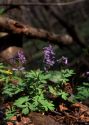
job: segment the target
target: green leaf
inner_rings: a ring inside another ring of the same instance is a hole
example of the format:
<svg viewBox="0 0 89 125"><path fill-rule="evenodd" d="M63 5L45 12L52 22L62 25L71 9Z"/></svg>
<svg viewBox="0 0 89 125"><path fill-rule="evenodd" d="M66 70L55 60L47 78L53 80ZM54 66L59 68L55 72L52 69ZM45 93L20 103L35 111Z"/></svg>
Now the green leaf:
<svg viewBox="0 0 89 125"><path fill-rule="evenodd" d="M0 15L4 14L5 10L4 8L0 8Z"/></svg>
<svg viewBox="0 0 89 125"><path fill-rule="evenodd" d="M23 91L24 89L24 84L23 86L21 85L15 85L11 83L9 83L5 84L5 87L3 88L3 92L2 93L11 97L13 97L13 95L17 94Z"/></svg>
<svg viewBox="0 0 89 125"><path fill-rule="evenodd" d="M86 99L89 98L89 88L83 87L81 88L80 89L79 87L78 92L75 96L75 98L81 100L81 101Z"/></svg>
<svg viewBox="0 0 89 125"><path fill-rule="evenodd" d="M89 83L85 83L84 81L83 85L89 87Z"/></svg>
<svg viewBox="0 0 89 125"><path fill-rule="evenodd" d="M27 107L22 109L22 113L25 115L29 114L29 108Z"/></svg>
<svg viewBox="0 0 89 125"><path fill-rule="evenodd" d="M39 103L41 103L43 108L44 108L45 111L52 110L50 111L54 110L54 104L51 104L53 103L46 101L48 100L43 100L43 101Z"/></svg>
<svg viewBox="0 0 89 125"><path fill-rule="evenodd" d="M53 71L49 72L51 75L50 80L56 83L60 83L61 84L65 83L69 81L69 77L73 75L74 74L73 70L65 69L67 70L55 71L51 72Z"/></svg>
<svg viewBox="0 0 89 125"><path fill-rule="evenodd" d="M68 93L64 92L61 90L59 93L58 91L58 95L61 96L62 99L67 100L68 98Z"/></svg>
<svg viewBox="0 0 89 125"><path fill-rule="evenodd" d="M61 95L62 99L67 100L68 98L68 94L64 92L62 92L62 97Z"/></svg>
<svg viewBox="0 0 89 125"><path fill-rule="evenodd" d="M14 115L14 113L8 114L10 113L6 114L6 115L5 119L8 120L10 120Z"/></svg>
<svg viewBox="0 0 89 125"><path fill-rule="evenodd" d="M25 96L21 97L15 101L14 105L20 108L21 108L26 106L26 102L30 101L29 100L29 97L28 96Z"/></svg>
<svg viewBox="0 0 89 125"><path fill-rule="evenodd" d="M5 120L9 120L11 118L16 115L16 111L14 107L11 108L6 110L6 114L4 115L6 115Z"/></svg>
<svg viewBox="0 0 89 125"><path fill-rule="evenodd" d="M5 67L2 62L1 64L0 62L0 69L4 69Z"/></svg>
<svg viewBox="0 0 89 125"><path fill-rule="evenodd" d="M32 105L30 102L29 105L29 109L32 111L36 111L37 108L35 103L33 101ZM37 103L37 105L38 105L38 104Z"/></svg>
<svg viewBox="0 0 89 125"><path fill-rule="evenodd" d="M49 90L49 92L56 96L57 94L57 90L51 86L48 86Z"/></svg>

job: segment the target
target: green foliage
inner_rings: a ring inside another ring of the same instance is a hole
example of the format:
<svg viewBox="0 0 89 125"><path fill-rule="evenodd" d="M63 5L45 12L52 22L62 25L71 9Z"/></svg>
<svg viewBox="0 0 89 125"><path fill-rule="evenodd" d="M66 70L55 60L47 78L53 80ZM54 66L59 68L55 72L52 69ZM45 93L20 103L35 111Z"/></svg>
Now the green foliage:
<svg viewBox="0 0 89 125"><path fill-rule="evenodd" d="M36 111L38 110L39 111L43 110L41 111L46 110L44 111L52 110L54 109L54 105L52 104L51 103L45 96L46 90L47 81L50 77L50 74L46 74L42 71L38 70L37 71L33 71L27 72L28 73L24 76L26 77L27 89L28 94L30 97L31 99L33 96L33 100L32 98L31 102L33 105L35 109L33 110L37 110Z"/></svg>
<svg viewBox="0 0 89 125"><path fill-rule="evenodd" d="M0 15L3 15L5 13L5 9L4 8L0 8Z"/></svg>
<svg viewBox="0 0 89 125"><path fill-rule="evenodd" d="M50 80L55 83L52 85L54 86L50 85L48 86L49 90L49 92L53 94L55 96L60 96L62 99L67 100L68 98L68 94L67 93L62 90L64 89L62 89L64 84L65 84L69 81L69 77L71 77L74 73L74 71L73 70L65 69L67 70L56 71L52 72L54 71L50 72Z"/></svg>
<svg viewBox="0 0 89 125"><path fill-rule="evenodd" d="M85 99L89 98L89 83L83 83L82 85L77 87L77 94L75 95L75 99L78 100L82 101L83 100L87 100Z"/></svg>
<svg viewBox="0 0 89 125"><path fill-rule="evenodd" d="M39 94L39 91L42 91L40 90L44 91L45 84L47 83L47 75L43 75L45 74L41 71L39 70L35 71L26 72L25 77L25 81L27 85L26 88L27 92L26 90L27 94L31 97L35 97L34 96Z"/></svg>
<svg viewBox="0 0 89 125"><path fill-rule="evenodd" d="M19 85L14 85L10 83L11 84L7 84L4 88L2 94L8 95L9 97L13 97L13 95L17 94L23 91L24 89L24 87L18 84Z"/></svg>
<svg viewBox="0 0 89 125"><path fill-rule="evenodd" d="M73 70L65 69L67 70L56 71L52 71L46 72L39 70L24 71L19 73L16 72L18 71L13 71L13 73L10 69L10 71L6 70L3 66L2 72L0 72L3 80L4 80L4 86L2 94L5 96L9 97L13 103L14 111L12 109L6 114L8 114L7 117L14 115L13 113L17 111L18 108L22 113L23 114L27 115L30 111L44 111L53 110L55 109L55 105L54 104L47 95L48 93L54 95L52 96L60 97L65 100L69 99L68 98L68 94L63 90L63 85L67 82L69 81L69 77L73 75L74 74ZM52 85L51 83L52 81ZM1 67L2 69L2 66Z"/></svg>
<svg viewBox="0 0 89 125"><path fill-rule="evenodd" d="M47 111L50 110L54 110L54 103L53 105L51 100L50 102L47 98L46 99L43 93L42 92L41 90L39 94L40 95L35 96L33 99L33 105L35 106L36 110L41 111L45 111L43 110ZM39 106L39 104L40 104L40 105Z"/></svg>
<svg viewBox="0 0 89 125"><path fill-rule="evenodd" d="M10 97L14 97L12 96L15 95L23 91L24 91L25 84L24 84L22 79L17 76L13 76L13 78L9 78L9 76L3 89L3 90L2 94L6 95Z"/></svg>
<svg viewBox="0 0 89 125"><path fill-rule="evenodd" d="M15 101L14 105L21 109L22 109L22 113L26 115L29 113L30 104L29 101L29 97L28 96L24 96L22 97L21 97Z"/></svg>
<svg viewBox="0 0 89 125"><path fill-rule="evenodd" d="M73 75L74 73L74 71L73 70L65 69L67 70L55 71L50 72L51 76L51 79L50 80L56 83L63 84L69 81L69 77Z"/></svg>
<svg viewBox="0 0 89 125"><path fill-rule="evenodd" d="M5 120L7 120L11 118L16 115L16 111L14 107L10 107L12 108L6 110L6 115Z"/></svg>

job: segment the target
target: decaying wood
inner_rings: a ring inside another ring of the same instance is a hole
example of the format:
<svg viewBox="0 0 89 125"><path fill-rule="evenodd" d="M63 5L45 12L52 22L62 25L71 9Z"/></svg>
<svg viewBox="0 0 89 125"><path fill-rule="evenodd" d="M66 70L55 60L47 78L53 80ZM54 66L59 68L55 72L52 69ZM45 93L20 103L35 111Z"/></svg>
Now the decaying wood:
<svg viewBox="0 0 89 125"><path fill-rule="evenodd" d="M12 19L10 19L6 17L0 16L0 30L2 30L6 32L11 33L22 35L24 35L31 38L35 38L43 40L52 42L58 44L60 44L61 43L66 45L69 44L73 43L73 41L72 37L66 34L67 35L57 35L53 33L51 33L45 30L41 29L34 28L30 26L22 24L19 22Z"/></svg>

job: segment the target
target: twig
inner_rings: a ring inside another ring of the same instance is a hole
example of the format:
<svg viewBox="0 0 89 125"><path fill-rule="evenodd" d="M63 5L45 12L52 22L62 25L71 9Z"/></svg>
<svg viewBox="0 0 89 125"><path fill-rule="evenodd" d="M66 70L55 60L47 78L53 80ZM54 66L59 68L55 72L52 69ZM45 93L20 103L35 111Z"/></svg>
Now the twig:
<svg viewBox="0 0 89 125"><path fill-rule="evenodd" d="M57 115L60 115L61 117L62 113L55 111L50 111L53 113Z"/></svg>
<svg viewBox="0 0 89 125"><path fill-rule="evenodd" d="M62 113L66 116L77 120L78 118L69 114L65 112Z"/></svg>

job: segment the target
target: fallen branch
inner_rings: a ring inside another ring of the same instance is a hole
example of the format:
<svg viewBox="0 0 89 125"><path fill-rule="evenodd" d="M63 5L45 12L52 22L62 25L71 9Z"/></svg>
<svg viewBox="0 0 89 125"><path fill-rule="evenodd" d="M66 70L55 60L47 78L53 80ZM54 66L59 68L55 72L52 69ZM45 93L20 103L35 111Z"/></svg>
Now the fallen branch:
<svg viewBox="0 0 89 125"><path fill-rule="evenodd" d="M12 19L10 19L6 17L0 16L0 30L3 31L10 33L18 34L20 35L24 35L28 37L38 39L52 42L58 44L62 44L67 45L73 43L73 41L72 37L66 34L67 35L57 35L53 33L51 33L45 30L41 29L34 28L30 26L22 24L19 22Z"/></svg>

